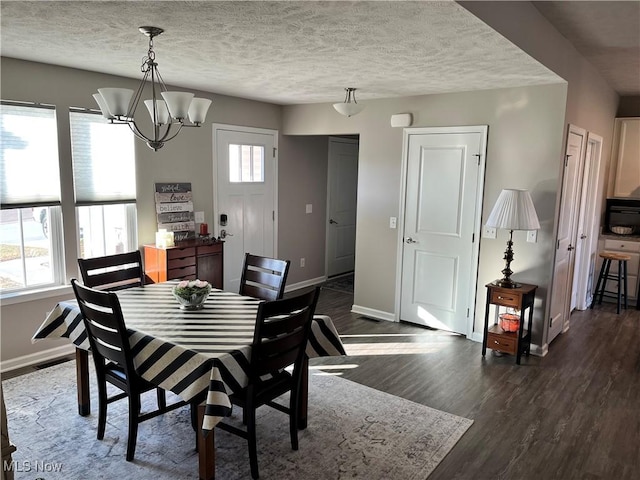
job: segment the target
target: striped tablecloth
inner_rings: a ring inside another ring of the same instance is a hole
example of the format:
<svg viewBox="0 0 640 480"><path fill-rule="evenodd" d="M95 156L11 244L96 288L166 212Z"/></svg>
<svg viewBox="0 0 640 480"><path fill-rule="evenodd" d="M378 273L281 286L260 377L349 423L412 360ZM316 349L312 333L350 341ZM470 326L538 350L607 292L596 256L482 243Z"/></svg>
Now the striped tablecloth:
<svg viewBox="0 0 640 480"><path fill-rule="evenodd" d="M203 431L208 432L225 416L231 413L231 404L227 394L247 386L250 355L259 299L213 289L201 311L182 311L170 292L176 282L167 282L123 290L117 293L129 333L136 371L145 379L180 396L183 400L188 401L205 391L207 392ZM55 337L69 338L78 348L89 350L89 343L76 300L58 303L34 335L32 341ZM310 357L345 355L344 347L330 318L322 315L315 315L306 354Z"/></svg>

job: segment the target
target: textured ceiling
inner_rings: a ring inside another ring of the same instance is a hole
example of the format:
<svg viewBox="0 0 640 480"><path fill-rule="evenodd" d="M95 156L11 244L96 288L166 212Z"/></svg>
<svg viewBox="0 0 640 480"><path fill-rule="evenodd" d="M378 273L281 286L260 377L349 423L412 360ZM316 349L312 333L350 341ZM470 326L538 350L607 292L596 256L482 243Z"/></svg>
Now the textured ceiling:
<svg viewBox="0 0 640 480"><path fill-rule="evenodd" d="M554 83L562 80L454 2L325 2L305 1L301 2L133 1L126 2L94 1L52 2L2 1L1 6L1 54L5 56L138 78L141 60L147 49L147 39L137 31L142 24L163 27L166 33L155 39L156 59L166 83L190 88L284 104L342 101L344 86L358 87L358 100Z"/></svg>
<svg viewBox="0 0 640 480"><path fill-rule="evenodd" d="M610 85L621 95L640 95L640 1L573 1L533 2L536 7L554 26L596 68Z"/></svg>

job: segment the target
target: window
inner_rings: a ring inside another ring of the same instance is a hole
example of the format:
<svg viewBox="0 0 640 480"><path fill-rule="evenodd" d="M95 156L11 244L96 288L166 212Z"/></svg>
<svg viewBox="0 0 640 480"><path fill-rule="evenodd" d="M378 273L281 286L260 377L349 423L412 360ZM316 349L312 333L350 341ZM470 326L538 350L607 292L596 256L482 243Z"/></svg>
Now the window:
<svg viewBox="0 0 640 480"><path fill-rule="evenodd" d="M248 182L264 182L264 146L260 145L249 145L229 144L229 181L233 183Z"/></svg>
<svg viewBox="0 0 640 480"><path fill-rule="evenodd" d="M2 208L0 212L0 290L2 294L64 283L64 273L61 235L60 190L56 118L55 108L51 107L5 102L0 105L0 201Z"/></svg>
<svg viewBox="0 0 640 480"><path fill-rule="evenodd" d="M76 208L77 212L79 257L84 258L128 252L137 249L135 156L133 133L125 126L113 126L100 115L84 112L70 111L70 120Z"/></svg>

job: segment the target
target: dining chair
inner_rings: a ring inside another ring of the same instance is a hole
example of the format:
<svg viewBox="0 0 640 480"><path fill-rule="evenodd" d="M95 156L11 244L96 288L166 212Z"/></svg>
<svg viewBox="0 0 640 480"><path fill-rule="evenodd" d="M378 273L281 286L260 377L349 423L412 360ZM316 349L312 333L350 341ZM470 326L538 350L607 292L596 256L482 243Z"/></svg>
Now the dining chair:
<svg viewBox="0 0 640 480"><path fill-rule="evenodd" d="M290 264L290 260L282 260L259 256L246 253L240 284L240 294L269 301L281 299L284 293L286 281Z"/></svg>
<svg viewBox="0 0 640 480"><path fill-rule="evenodd" d="M138 286L144 286L144 271L140 251L138 250L131 252L84 259L79 257L78 262L84 285L89 287L112 291Z"/></svg>
<svg viewBox="0 0 640 480"><path fill-rule="evenodd" d="M132 461L135 453L138 425L139 423L188 404L182 400L167 406L166 402L165 391L140 377L135 370L127 332L118 298L115 293L97 290L82 285L75 279L71 279L72 286L81 311L95 366L98 388L98 398L99 408L97 438L102 441L105 432L107 409L109 403L128 397L129 405L129 418L126 460ZM141 415L141 394L156 388L158 409ZM107 396L107 382L123 391L110 397Z"/></svg>
<svg viewBox="0 0 640 480"><path fill-rule="evenodd" d="M317 287L310 292L281 300L260 303L252 345L248 385L241 390L231 394L229 398L233 404L243 408L243 422L246 426L246 431L222 421L215 426L243 438L248 441L251 474L254 479L259 478L257 454L256 427L256 408L266 405L288 414L292 449L298 450L298 414L301 392L302 369L313 316L321 288ZM273 401L285 392L291 392L288 407ZM291 373L284 368L292 365L293 369Z"/></svg>

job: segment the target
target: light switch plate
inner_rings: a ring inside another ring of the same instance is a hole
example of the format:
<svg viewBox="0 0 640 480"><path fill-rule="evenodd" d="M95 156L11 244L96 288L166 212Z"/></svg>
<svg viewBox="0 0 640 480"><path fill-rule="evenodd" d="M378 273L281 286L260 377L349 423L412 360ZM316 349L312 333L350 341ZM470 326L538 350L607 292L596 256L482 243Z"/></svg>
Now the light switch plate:
<svg viewBox="0 0 640 480"><path fill-rule="evenodd" d="M312 213L312 204L306 204L306 213L308 214Z"/></svg>
<svg viewBox="0 0 640 480"><path fill-rule="evenodd" d="M527 231L527 242L534 243L538 242L537 241L537 230L529 230L531 231Z"/></svg>
<svg viewBox="0 0 640 480"><path fill-rule="evenodd" d="M390 217L389 226L390 229L396 229L397 227L397 217Z"/></svg>
<svg viewBox="0 0 640 480"><path fill-rule="evenodd" d="M497 234L496 229L495 227L491 227L484 225L482 231L482 237L484 238L495 239Z"/></svg>
<svg viewBox="0 0 640 480"><path fill-rule="evenodd" d="M204 223L204 212L202 211L196 211L195 214L195 222L198 223Z"/></svg>

